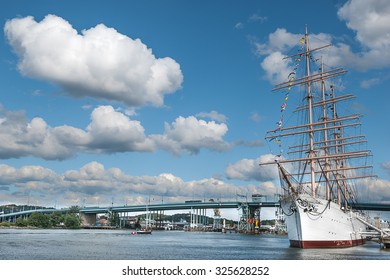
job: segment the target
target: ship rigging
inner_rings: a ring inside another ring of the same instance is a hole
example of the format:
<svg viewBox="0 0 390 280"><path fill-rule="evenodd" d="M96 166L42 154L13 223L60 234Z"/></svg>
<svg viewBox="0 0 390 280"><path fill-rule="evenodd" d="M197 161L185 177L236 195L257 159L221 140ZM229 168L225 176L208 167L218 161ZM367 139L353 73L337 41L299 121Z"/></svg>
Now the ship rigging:
<svg viewBox="0 0 390 280"><path fill-rule="evenodd" d="M365 225L360 220L362 215L352 209L359 193L354 183L358 179L364 179L372 177L371 171L372 166L366 162L372 155L370 150L361 148L366 142L364 135L354 133L361 125L361 114L340 114L339 105L355 97L351 94L339 94L333 81L346 73L346 69L338 68L324 70L326 66L322 59L314 59L314 53L332 46L330 44L310 49L309 44L309 36L307 31L300 41L301 47L297 54L285 57L286 60L292 60L293 68L288 76L287 81L276 85L273 91L281 91L285 93L284 102L281 107L281 117L276 129L267 131L265 139L269 142L276 143L281 149L274 162L264 163L259 165L276 164L279 170L281 185L283 192L280 202L283 210L287 216L287 224L291 246L302 247L345 247L363 244L366 239L359 233ZM301 89L303 104L298 105L292 113L296 114L300 117L297 124L288 127L284 127L284 116L288 100L296 89ZM282 146L288 137L296 140L288 148L288 157L284 156ZM303 67L302 76L298 78L298 71ZM318 65L318 71L312 71Z"/></svg>

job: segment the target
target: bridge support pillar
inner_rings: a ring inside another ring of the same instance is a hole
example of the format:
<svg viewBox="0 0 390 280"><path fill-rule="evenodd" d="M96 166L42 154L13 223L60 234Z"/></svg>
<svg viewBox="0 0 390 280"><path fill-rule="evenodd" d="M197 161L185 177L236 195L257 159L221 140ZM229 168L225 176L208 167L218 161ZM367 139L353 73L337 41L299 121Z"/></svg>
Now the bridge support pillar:
<svg viewBox="0 0 390 280"><path fill-rule="evenodd" d="M239 224L239 231L244 233L257 234L259 233L260 227L260 212L261 208L259 207L251 207L247 204L241 208L241 216Z"/></svg>
<svg viewBox="0 0 390 280"><path fill-rule="evenodd" d="M92 213L93 214L80 213L80 215L82 226L95 226L96 224L96 214Z"/></svg>

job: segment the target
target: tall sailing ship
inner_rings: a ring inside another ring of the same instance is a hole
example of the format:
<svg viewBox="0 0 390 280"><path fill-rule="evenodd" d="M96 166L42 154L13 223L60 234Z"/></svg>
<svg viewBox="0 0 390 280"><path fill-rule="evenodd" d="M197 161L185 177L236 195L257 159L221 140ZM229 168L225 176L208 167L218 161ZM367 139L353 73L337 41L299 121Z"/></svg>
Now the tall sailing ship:
<svg viewBox="0 0 390 280"><path fill-rule="evenodd" d="M293 61L293 70L289 75L286 82L277 85L273 90L285 92L284 102L281 108L281 119L277 124L277 129L268 131L266 137L267 141L278 143L279 148L286 139L293 138L297 140L288 149L288 157L281 152L276 157L274 162L259 165L276 164L278 168L282 192L280 199L280 204L286 219L289 240L292 247L308 248L331 247L347 247L365 244L366 240L362 234L366 227L362 221L364 217L362 213L354 210L357 195L356 180L371 177L371 166L367 162L371 155L369 150L362 148L366 141L364 136L356 132L361 124L359 120L362 115L356 114L342 115L339 111L340 104L355 97L351 94L339 94L333 81L338 79L347 71L342 68L325 69L326 65L321 59L314 59L319 51L331 45L326 45L313 49L309 48L309 37L307 31L299 43L301 47L297 54L284 58ZM295 90L300 90L302 103L292 112L300 116L300 123L289 127L284 127L283 118L290 95L295 95ZM303 68L302 75L298 78L298 68Z"/></svg>

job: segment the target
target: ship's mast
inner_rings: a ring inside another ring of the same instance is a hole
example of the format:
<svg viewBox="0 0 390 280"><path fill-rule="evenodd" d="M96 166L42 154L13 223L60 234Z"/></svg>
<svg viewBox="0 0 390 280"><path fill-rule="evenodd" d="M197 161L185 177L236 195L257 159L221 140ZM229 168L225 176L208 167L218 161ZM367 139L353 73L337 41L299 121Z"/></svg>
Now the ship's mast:
<svg viewBox="0 0 390 280"><path fill-rule="evenodd" d="M343 127L339 125L338 120L339 118L337 112L336 104L334 101L333 105L333 119L335 120L334 125L340 127L334 130L334 137L336 146L335 147L335 154L339 153L341 154L345 154L345 143L343 139L345 138L344 131ZM337 192L338 204L341 206L344 196L344 206L346 210L347 204L347 182L344 180L337 180L341 182L337 186ZM340 158L335 161L335 165L337 170L336 175L337 179L346 178L346 172L347 168L345 159ZM336 98L335 94L334 85L331 88L331 94L332 98ZM344 195L342 195L342 190L343 192Z"/></svg>
<svg viewBox="0 0 390 280"><path fill-rule="evenodd" d="M333 134L334 144L335 142L334 151L335 154L339 153L340 142L341 136L336 128L334 128ZM338 118L336 107L336 102L333 102L331 106L332 106L334 125L334 127L337 127L337 123L336 121ZM335 174L336 179L335 182L338 182L339 176L340 178L338 169L340 168L339 163L339 159L335 159L334 163L334 167L336 171ZM340 206L341 204L341 197L342 197L341 193L341 189L338 183L337 188L337 201ZM331 96L332 100L335 100L336 98L335 94L334 87L335 86L331 85Z"/></svg>
<svg viewBox="0 0 390 280"><path fill-rule="evenodd" d="M315 189L316 182L315 177L315 163L313 159L315 156L314 147L314 143L313 120L313 119L312 96L311 91L310 70L310 54L309 50L308 33L307 28L306 26L305 38L306 54L305 52L306 74L307 78L308 76L307 87L307 100L308 104L309 122L308 126L309 132L309 158L311 174L311 188L312 196L314 197L316 196Z"/></svg>
<svg viewBox="0 0 390 280"><path fill-rule="evenodd" d="M327 156L329 155L328 144L328 134L327 123L328 119L327 114L326 95L325 88L325 81L323 78L321 81L322 103L323 101L323 115L322 120L324 123L324 132L323 130L324 137L323 135L324 141L324 155ZM329 170L330 168L329 163L329 159L325 156L325 161L324 172L326 179L329 177ZM330 190L331 192L331 187L329 182L327 182L326 185L326 199L329 200L331 199L331 195ZM322 58L321 59L321 76L323 75L324 71L324 64Z"/></svg>

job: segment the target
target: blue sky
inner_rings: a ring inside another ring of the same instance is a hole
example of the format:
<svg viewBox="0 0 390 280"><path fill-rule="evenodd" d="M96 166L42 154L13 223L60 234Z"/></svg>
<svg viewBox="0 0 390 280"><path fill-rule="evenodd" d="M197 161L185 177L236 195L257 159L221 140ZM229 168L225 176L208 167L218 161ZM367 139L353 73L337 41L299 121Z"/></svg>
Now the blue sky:
<svg viewBox="0 0 390 280"><path fill-rule="evenodd" d="M334 46L327 54L332 64L345 67L349 71L345 77L345 87L358 97L353 104L355 109L364 114L362 132L366 134L373 154L374 171L379 178L368 186L371 200L390 202L390 118L386 110L390 101L388 92L390 57L390 2L381 0L321 1L313 5L311 1L300 0L294 1L156 1L22 1L16 0L1 4L0 14L3 26L0 71L2 77L0 105L0 203L35 204L48 206L97 205L143 203L150 197L155 201L175 202L187 199L235 199L235 194L263 193L271 196L278 190L275 170L258 171L258 162L272 157L269 147L264 141L265 131L273 129L278 118L281 96L270 91L285 70L276 59L278 53L285 55L299 40L307 25L310 32L323 43L331 42Z"/></svg>

